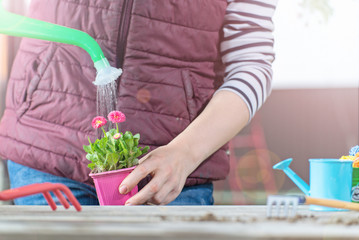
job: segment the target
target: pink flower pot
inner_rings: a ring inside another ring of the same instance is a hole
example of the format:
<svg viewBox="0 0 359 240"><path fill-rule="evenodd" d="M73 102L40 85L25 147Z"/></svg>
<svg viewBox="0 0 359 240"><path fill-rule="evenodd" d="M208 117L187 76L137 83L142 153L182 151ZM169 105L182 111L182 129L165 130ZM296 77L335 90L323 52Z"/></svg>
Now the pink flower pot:
<svg viewBox="0 0 359 240"><path fill-rule="evenodd" d="M119 187L121 183L125 178L135 167L111 171L93 174L88 175L93 178L98 198L99 202L101 206L108 205L124 205L127 200L131 197L138 192L137 186L128 193L124 195L119 193Z"/></svg>

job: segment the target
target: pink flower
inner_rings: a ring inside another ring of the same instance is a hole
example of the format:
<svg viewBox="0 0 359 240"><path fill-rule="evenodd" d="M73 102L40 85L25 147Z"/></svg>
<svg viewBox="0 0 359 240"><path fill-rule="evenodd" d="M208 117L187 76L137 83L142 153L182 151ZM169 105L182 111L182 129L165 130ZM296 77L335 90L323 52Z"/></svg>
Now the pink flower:
<svg viewBox="0 0 359 240"><path fill-rule="evenodd" d="M113 111L108 114L108 118L111 122L116 123L120 123L125 121L126 119L126 118L125 114L119 111Z"/></svg>
<svg viewBox="0 0 359 240"><path fill-rule="evenodd" d="M117 134L114 134L113 138L115 139L119 139L121 136L121 134L119 133L115 133Z"/></svg>
<svg viewBox="0 0 359 240"><path fill-rule="evenodd" d="M97 129L103 126L107 123L107 121L104 117L100 116L98 116L93 119L91 124L93 128Z"/></svg>

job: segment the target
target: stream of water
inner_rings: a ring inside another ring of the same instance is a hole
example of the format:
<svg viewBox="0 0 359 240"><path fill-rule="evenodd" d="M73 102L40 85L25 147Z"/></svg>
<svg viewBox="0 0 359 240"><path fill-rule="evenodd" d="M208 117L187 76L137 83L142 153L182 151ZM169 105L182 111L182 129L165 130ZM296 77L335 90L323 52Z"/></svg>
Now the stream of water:
<svg viewBox="0 0 359 240"><path fill-rule="evenodd" d="M96 105L97 116L102 116L106 118L107 119L108 114L112 111L116 110L117 102L117 85L116 81L111 81L113 82L103 85L98 85L97 88L97 107ZM115 128L115 124L114 124L109 121L108 122L105 127L106 131L111 128ZM98 131L98 135L100 134L101 136L102 131Z"/></svg>

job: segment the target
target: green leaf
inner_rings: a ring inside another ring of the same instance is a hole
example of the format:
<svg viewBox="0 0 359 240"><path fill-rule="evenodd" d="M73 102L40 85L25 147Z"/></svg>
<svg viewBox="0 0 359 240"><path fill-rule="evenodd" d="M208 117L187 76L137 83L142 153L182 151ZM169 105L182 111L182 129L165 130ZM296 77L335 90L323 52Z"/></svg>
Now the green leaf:
<svg viewBox="0 0 359 240"><path fill-rule="evenodd" d="M98 154L102 155L105 155L105 153L98 144L94 144L93 147L94 145L94 152L95 150Z"/></svg>
<svg viewBox="0 0 359 240"><path fill-rule="evenodd" d="M137 146L138 146L140 138L140 134L138 133L133 136L134 141L134 145Z"/></svg>
<svg viewBox="0 0 359 240"><path fill-rule="evenodd" d="M89 163L88 166L92 171L96 166L94 163Z"/></svg>
<svg viewBox="0 0 359 240"><path fill-rule="evenodd" d="M111 134L108 139L110 140L107 142L107 143L109 147L112 151L112 152L116 152L116 145L115 140Z"/></svg>
<svg viewBox="0 0 359 240"><path fill-rule="evenodd" d="M92 162L92 154L88 153L86 156L86 160L87 159Z"/></svg>
<svg viewBox="0 0 359 240"><path fill-rule="evenodd" d="M83 147L84 151L88 153L92 153L93 152L91 146L92 145L83 145Z"/></svg>
<svg viewBox="0 0 359 240"><path fill-rule="evenodd" d="M124 135L124 138L127 139L132 139L133 137L132 133L130 131L126 131Z"/></svg>
<svg viewBox="0 0 359 240"><path fill-rule="evenodd" d="M108 138L103 138L99 141L98 146L102 149L100 150L105 150L106 149L107 141L108 143Z"/></svg>
<svg viewBox="0 0 359 240"><path fill-rule="evenodd" d="M123 151L122 151L125 159L127 159L129 157L129 153L127 149L125 149L127 148L123 149Z"/></svg>
<svg viewBox="0 0 359 240"><path fill-rule="evenodd" d="M138 165L138 160L140 159L136 158L135 158L132 163L132 166Z"/></svg>
<svg viewBox="0 0 359 240"><path fill-rule="evenodd" d="M137 158L143 154L140 150L136 152L135 153L135 157Z"/></svg>
<svg viewBox="0 0 359 240"><path fill-rule="evenodd" d="M119 141L121 148L121 150L125 150L126 149L127 151L127 146L125 142L121 137L119 140Z"/></svg>
<svg viewBox="0 0 359 240"><path fill-rule="evenodd" d="M134 140L131 138L127 138L129 139L125 139L125 142L128 148L128 150L131 150L133 148L134 144Z"/></svg>
<svg viewBox="0 0 359 240"><path fill-rule="evenodd" d="M142 148L141 147L142 154L144 154L148 152L150 148L148 147L150 146L146 146Z"/></svg>

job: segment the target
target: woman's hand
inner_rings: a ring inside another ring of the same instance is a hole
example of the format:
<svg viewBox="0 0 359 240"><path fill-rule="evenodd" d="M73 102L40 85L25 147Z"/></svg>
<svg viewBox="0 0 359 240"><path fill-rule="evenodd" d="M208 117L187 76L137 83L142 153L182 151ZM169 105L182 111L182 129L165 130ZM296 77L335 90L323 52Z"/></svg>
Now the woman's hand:
<svg viewBox="0 0 359 240"><path fill-rule="evenodd" d="M149 204L164 205L173 201L181 192L187 178L192 171L194 171L197 166L190 162L194 163L188 155L185 150L186 149L183 145L179 147L172 143L158 148L148 154L139 161L140 163L122 183L119 188L120 194L125 194L128 192L144 178L148 175L153 176L150 182L134 196L127 201L125 205L137 205L149 203Z"/></svg>

